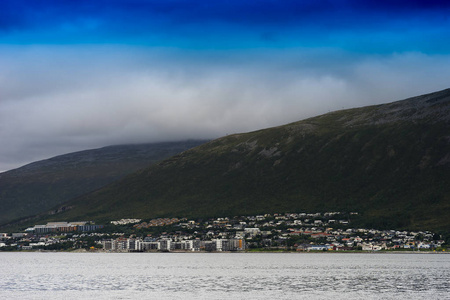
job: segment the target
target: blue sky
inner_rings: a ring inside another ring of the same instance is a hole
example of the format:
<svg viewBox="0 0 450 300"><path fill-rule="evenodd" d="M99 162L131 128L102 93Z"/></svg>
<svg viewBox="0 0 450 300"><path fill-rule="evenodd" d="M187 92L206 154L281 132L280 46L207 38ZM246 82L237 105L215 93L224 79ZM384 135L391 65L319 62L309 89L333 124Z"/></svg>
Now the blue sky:
<svg viewBox="0 0 450 300"><path fill-rule="evenodd" d="M448 88L450 75L450 3L446 1L373 1L341 0L282 1L262 0L255 1L109 0L48 1L38 0L2 0L0 4L0 138L3 142L0 151L0 172L34 161L73 151L115 144L160 141L194 138L214 138L230 133L247 131L284 124L333 110L387 102Z"/></svg>
<svg viewBox="0 0 450 300"><path fill-rule="evenodd" d="M46 45L81 44L138 45L152 47L174 47L182 49L208 50L215 49L240 49L310 47L333 47L361 53L384 53L407 51L422 51L441 54L449 50L449 44L441 42L443 38L449 37L450 29L449 4L445 1L355 1L347 0L325 1L321 0L301 1L254 0L250 1L182 1L111 0L47 1L4 0L0 14L1 43L23 45L42 44Z"/></svg>

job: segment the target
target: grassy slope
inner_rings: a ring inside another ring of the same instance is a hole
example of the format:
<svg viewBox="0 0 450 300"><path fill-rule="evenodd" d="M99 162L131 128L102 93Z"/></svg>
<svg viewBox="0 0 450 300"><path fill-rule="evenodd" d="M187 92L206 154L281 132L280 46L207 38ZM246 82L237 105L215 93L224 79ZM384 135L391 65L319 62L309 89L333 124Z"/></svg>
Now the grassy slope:
<svg viewBox="0 0 450 300"><path fill-rule="evenodd" d="M450 97L449 90L397 103L335 112L295 123L250 133L233 135L218 139L171 158L71 203L74 208L51 218L56 219L87 219L104 220L128 217L186 216L190 217L217 216L271 212L343 210L361 212L360 225L395 228L426 228L434 230L450 228L449 127L448 117Z"/></svg>
<svg viewBox="0 0 450 300"><path fill-rule="evenodd" d="M26 166L0 174L0 204L2 208L0 212L0 224L16 219L25 217L46 211L57 205L102 187L140 169L147 167L156 162L203 143L205 141L187 141L181 142L112 146L99 149L89 150L58 156L47 160L36 162Z"/></svg>

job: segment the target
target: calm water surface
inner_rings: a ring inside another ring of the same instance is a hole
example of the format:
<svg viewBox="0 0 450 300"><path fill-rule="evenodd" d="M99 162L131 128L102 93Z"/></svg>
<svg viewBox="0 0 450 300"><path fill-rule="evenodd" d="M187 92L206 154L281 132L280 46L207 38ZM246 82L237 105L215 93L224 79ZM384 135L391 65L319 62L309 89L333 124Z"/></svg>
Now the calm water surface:
<svg viewBox="0 0 450 300"><path fill-rule="evenodd" d="M271 253L131 253L118 254L111 253L0 253L0 299L182 299L390 299L450 299L450 254L383 254L291 253L287 254Z"/></svg>

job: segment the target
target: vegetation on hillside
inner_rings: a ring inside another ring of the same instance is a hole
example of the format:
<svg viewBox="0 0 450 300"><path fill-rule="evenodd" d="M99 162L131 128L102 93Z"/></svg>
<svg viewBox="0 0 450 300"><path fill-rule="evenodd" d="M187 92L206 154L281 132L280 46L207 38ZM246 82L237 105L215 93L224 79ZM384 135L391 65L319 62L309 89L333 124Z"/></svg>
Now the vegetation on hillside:
<svg viewBox="0 0 450 300"><path fill-rule="evenodd" d="M282 126L248 133L231 135L210 142L172 157L129 176L104 188L65 204L66 211L45 218L48 220L89 220L104 221L125 218L186 217L204 217L246 215L269 213L322 211L359 211L358 223L364 227L432 230L448 232L450 227L450 137L450 89L440 92L382 105L339 111Z"/></svg>
<svg viewBox="0 0 450 300"><path fill-rule="evenodd" d="M206 142L207 141L190 141L112 146L72 153L33 163L17 169L6 172L0 174L0 225L18 219L42 213L56 206L75 198L98 189L104 186L140 169L147 167L156 162Z"/></svg>
<svg viewBox="0 0 450 300"><path fill-rule="evenodd" d="M299 122L249 133L226 136L177 155L67 204L68 210L49 218L55 220L65 219L108 220L126 217L146 218L170 216L191 217L229 216L247 214L313 211L357 211L361 214L358 222L364 227L446 230L450 227L450 171L449 123L450 90L434 93L388 104L334 112Z"/></svg>

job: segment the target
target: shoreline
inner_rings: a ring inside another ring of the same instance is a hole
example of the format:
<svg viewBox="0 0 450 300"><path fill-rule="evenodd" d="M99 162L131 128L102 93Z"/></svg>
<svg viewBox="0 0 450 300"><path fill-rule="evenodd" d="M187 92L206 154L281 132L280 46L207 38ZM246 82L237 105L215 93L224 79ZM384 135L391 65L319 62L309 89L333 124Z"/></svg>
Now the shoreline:
<svg viewBox="0 0 450 300"><path fill-rule="evenodd" d="M70 253L91 253L102 254L100 253L109 254L117 253L124 254L134 254L138 253L145 254L153 254L157 253L174 254L180 253L193 254L197 253L200 254L219 254L223 253L232 254L261 254L265 253L276 254L342 254L450 254L450 251L364 251L360 250L350 251L284 251L264 251L266 250L258 251L185 251L181 250L171 251L114 251L96 250L76 249L74 250L61 251L55 250L29 250L7 251L0 251L0 253Z"/></svg>

